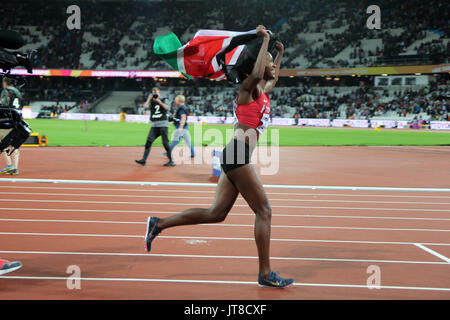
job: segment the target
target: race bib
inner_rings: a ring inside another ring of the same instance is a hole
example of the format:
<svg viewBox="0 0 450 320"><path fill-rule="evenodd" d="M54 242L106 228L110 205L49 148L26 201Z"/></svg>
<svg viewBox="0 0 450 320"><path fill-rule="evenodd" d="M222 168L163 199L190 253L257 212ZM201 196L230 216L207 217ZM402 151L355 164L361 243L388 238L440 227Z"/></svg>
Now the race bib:
<svg viewBox="0 0 450 320"><path fill-rule="evenodd" d="M261 119L260 118L261 124L257 129L260 133L262 133L266 130L269 125L270 121L270 114L266 113L264 113Z"/></svg>
<svg viewBox="0 0 450 320"><path fill-rule="evenodd" d="M261 119L260 120L261 124L258 126L257 130L261 133L263 133L267 128L270 122L270 106L264 105L261 111L262 115ZM263 101L266 102L266 100Z"/></svg>

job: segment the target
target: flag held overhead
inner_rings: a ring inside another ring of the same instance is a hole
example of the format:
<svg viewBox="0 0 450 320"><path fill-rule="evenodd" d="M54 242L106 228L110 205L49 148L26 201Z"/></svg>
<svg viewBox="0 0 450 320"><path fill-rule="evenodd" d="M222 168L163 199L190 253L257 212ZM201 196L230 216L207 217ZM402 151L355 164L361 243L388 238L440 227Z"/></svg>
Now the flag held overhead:
<svg viewBox="0 0 450 320"><path fill-rule="evenodd" d="M157 37L154 42L153 49L154 53L158 55L167 62L170 66L176 70L178 70L177 53L178 49L182 47L181 43L177 36L173 33L170 33ZM183 74L189 79L191 79L189 75Z"/></svg>
<svg viewBox="0 0 450 320"><path fill-rule="evenodd" d="M233 70L233 66L239 66L246 65L246 70L254 63L261 44L256 34L256 30L252 30L247 32L238 32L218 30L199 30L191 40L183 46L175 34L171 33L156 38L154 45L154 52L162 58L172 67L187 76L207 78L217 80L225 79L234 83L240 83L244 78L244 73ZM275 38L271 37L271 44L269 48L274 48Z"/></svg>

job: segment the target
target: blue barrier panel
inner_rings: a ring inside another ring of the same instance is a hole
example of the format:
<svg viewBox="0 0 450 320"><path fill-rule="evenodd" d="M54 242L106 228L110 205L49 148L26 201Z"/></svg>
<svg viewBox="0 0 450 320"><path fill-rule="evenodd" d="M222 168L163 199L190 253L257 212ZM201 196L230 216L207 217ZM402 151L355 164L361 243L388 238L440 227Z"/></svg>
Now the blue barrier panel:
<svg viewBox="0 0 450 320"><path fill-rule="evenodd" d="M213 166L212 175L216 177L219 177L221 173L221 168L220 159L222 152L222 151L217 150L213 150Z"/></svg>

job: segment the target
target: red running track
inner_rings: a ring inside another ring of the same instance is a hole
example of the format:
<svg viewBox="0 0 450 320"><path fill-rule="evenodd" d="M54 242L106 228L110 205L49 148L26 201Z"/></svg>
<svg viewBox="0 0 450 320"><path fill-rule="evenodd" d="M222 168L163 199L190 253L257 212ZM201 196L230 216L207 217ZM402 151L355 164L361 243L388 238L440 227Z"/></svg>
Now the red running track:
<svg viewBox="0 0 450 320"><path fill-rule="evenodd" d="M382 191L267 189L273 209L271 254L273 269L296 279L296 285L281 291L256 287L257 258L253 235L254 216L241 197L223 224L181 227L167 230L155 240L152 254L145 253L143 237L147 215L167 216L193 206L207 207L214 195L214 187L102 185L4 182L0 180L0 256L12 260L21 260L25 266L16 272L0 278L0 299L450 299L450 192L404 192ZM62 161L59 155L52 157L48 152L70 152L71 148L32 150L49 158L40 162L42 173L37 173L38 164L25 158L22 172L29 168L31 174L24 173L22 178L80 178L75 170L63 170L72 160ZM435 170L441 170L440 181L430 180L410 183L404 172L392 170L397 164L386 163L384 172L394 183L385 186L442 188L449 179L449 170L445 171L450 152L438 151L441 161L435 161L432 151L430 158ZM334 185L383 186L376 174L366 171L366 179L374 183L360 183L362 170L357 168L354 180L341 178L336 170ZM302 167L279 180L275 177L263 177L264 183L303 184L301 173L308 168ZM68 290L67 285L67 267L77 265L81 271L81 290ZM368 289L368 266L378 266L381 273L381 289ZM360 148L361 158L355 158L356 150L350 148L353 165L370 166L365 162L367 148ZM104 164L98 178L92 169L82 179L104 179L109 168ZM419 161L406 164L409 168L427 166L427 156ZM166 181L177 181L177 171L166 171ZM330 185L329 177L319 178L315 185ZM385 157L400 158L391 148ZM125 178L128 172L138 168L131 166L121 172ZM400 153L416 159L415 155L400 149ZM341 147L338 163L344 163ZM64 172L64 176L50 173L52 168L57 172ZM331 158L333 149L323 148ZM149 169L160 166L156 159ZM304 154L312 150L306 148L298 148ZM108 152L118 152L113 148L102 148ZM208 165L193 170L209 170ZM425 149L416 147L421 155ZM111 174L118 181L116 172ZM130 154L122 154L124 160Z"/></svg>

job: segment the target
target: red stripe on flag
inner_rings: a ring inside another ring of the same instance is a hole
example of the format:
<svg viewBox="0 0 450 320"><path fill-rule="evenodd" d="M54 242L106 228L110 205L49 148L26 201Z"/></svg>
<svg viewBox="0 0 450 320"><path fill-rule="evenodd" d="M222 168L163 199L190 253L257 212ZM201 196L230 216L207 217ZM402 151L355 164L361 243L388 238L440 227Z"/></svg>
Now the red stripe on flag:
<svg viewBox="0 0 450 320"><path fill-rule="evenodd" d="M193 39L180 49L183 53L185 73L193 77L208 77L214 79L223 79L225 76L223 71L218 69L218 64L214 60L219 52L221 52L230 42L231 38L246 33L254 33L257 31L241 32L235 32L215 30L200 30L195 35ZM227 65L235 62L242 51L243 46L236 47L225 55L225 62Z"/></svg>

